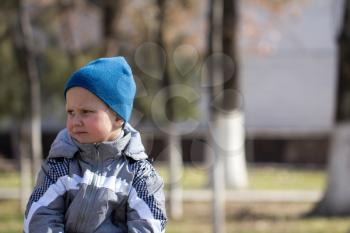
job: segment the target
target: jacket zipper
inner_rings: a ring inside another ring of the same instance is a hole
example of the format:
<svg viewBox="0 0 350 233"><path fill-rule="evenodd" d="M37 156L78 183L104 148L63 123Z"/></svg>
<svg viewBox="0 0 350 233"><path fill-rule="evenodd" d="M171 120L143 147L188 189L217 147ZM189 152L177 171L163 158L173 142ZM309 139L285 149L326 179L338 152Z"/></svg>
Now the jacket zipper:
<svg viewBox="0 0 350 233"><path fill-rule="evenodd" d="M96 199L97 194L99 189L97 188L97 184L101 183L100 182L101 176L100 177L102 165L102 161L100 157L100 153L98 149L98 145L96 145L96 149L97 161L97 167L95 171L94 172L94 178L92 182L92 186L89 198L90 198L89 202L87 203L91 203L93 204ZM91 215L88 213L93 213L90 211L88 212L86 212L85 218L85 222L89 220ZM84 232L86 232L85 230Z"/></svg>
<svg viewBox="0 0 350 233"><path fill-rule="evenodd" d="M82 206L82 210L80 215L78 215L77 223L76 225L75 232L78 232L78 229L80 229L82 225L85 221L87 217L87 209L89 204L91 203L92 197L91 197L94 192L93 192L96 187L98 177L98 173L97 172L99 168L100 164L100 155L98 149L98 145L95 145L96 153L96 155L98 163L97 167L94 165L92 170L93 174L92 180L90 185L87 186L86 192L83 199Z"/></svg>

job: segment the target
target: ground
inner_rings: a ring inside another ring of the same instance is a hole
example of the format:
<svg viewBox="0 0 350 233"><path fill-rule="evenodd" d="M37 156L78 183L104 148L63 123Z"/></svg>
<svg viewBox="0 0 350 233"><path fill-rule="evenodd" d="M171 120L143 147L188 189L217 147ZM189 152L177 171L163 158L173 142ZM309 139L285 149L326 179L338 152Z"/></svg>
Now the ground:
<svg viewBox="0 0 350 233"><path fill-rule="evenodd" d="M350 218L303 218L302 215L312 208L312 203L227 203L226 208L226 233L346 233L350 228ZM185 203L184 208L185 215L182 220L176 221L170 220L167 229L167 233L212 233L211 220L211 204L206 202ZM0 233L17 233L21 232L22 226L22 216L19 210L19 203L16 201L0 201Z"/></svg>

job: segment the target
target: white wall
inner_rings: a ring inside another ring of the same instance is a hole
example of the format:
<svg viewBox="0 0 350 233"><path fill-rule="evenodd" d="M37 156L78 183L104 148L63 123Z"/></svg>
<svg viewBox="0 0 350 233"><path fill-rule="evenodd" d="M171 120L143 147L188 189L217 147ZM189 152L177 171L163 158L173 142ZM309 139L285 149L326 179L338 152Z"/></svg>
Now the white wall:
<svg viewBox="0 0 350 233"><path fill-rule="evenodd" d="M333 125L336 79L336 50L335 37L338 26L339 0L324 0L294 1L274 13L266 8L257 5L248 0L242 0L241 5L241 31L240 42L241 64L241 89L248 133L280 133L294 134L328 132Z"/></svg>

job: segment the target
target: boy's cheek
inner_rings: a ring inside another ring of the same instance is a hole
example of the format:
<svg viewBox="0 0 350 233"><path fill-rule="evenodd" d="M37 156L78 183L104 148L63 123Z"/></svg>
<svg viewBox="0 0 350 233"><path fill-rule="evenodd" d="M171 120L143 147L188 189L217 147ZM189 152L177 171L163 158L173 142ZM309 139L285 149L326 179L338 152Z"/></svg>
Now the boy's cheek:
<svg viewBox="0 0 350 233"><path fill-rule="evenodd" d="M71 134L73 130L73 126L72 122L67 120L66 125L66 127L69 133Z"/></svg>
<svg viewBox="0 0 350 233"><path fill-rule="evenodd" d="M66 121L66 128L70 131L72 126L71 122L68 118Z"/></svg>

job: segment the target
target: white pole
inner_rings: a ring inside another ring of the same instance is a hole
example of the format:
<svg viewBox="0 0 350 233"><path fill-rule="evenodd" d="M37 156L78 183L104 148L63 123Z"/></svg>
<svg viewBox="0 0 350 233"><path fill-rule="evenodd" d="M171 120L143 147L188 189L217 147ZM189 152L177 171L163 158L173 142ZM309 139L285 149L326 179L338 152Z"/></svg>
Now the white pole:
<svg viewBox="0 0 350 233"><path fill-rule="evenodd" d="M220 133L217 129L217 117L215 111L210 123L213 130L210 136L210 144L214 152L215 160L213 166L212 174L213 204L213 233L225 233L225 187L224 164L223 157L219 155L221 155L219 146L215 142L218 135ZM223 4L222 0L213 0L213 13L212 44L213 53L222 53L222 28ZM211 74L214 76L210 79L223 80L223 67L220 66L220 63L215 62L212 66L213 71Z"/></svg>
<svg viewBox="0 0 350 233"><path fill-rule="evenodd" d="M228 188L242 189L248 187L248 176L246 167L245 152L245 139L244 118L243 113L239 110L234 110L229 113L220 115L218 126L218 131L219 129L221 133L217 139L222 146L224 150L222 153L224 159L226 186Z"/></svg>
<svg viewBox="0 0 350 233"><path fill-rule="evenodd" d="M169 169L169 179L170 183L169 192L170 216L172 219L177 220L181 219L183 215L183 206L182 189L181 178L183 165L182 161L181 146L181 138L177 135L173 135L169 134L167 137L168 141Z"/></svg>
<svg viewBox="0 0 350 233"><path fill-rule="evenodd" d="M30 151L29 146L30 143L29 134L27 127L23 123L20 127L19 138L19 145L20 167L20 176L21 180L20 187L20 194L21 208L22 212L24 212L32 190L32 169L31 162L29 154Z"/></svg>
<svg viewBox="0 0 350 233"><path fill-rule="evenodd" d="M224 166L224 162L223 158L218 151L219 149L217 145L215 145L215 140L211 139L211 142L214 142L214 156L215 160L213 164L213 169L212 173L213 179L212 185L213 183L213 213L212 211L213 217L213 233L225 233L225 185ZM213 135L215 137L219 131L215 131L218 132Z"/></svg>

